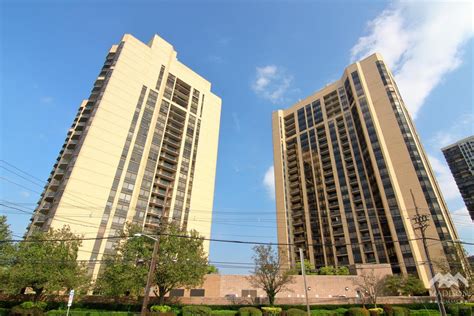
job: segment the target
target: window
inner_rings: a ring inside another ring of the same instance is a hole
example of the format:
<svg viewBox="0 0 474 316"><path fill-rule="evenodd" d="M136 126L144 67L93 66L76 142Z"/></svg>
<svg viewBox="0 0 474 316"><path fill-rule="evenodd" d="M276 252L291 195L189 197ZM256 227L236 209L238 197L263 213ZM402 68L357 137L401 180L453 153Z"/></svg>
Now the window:
<svg viewBox="0 0 474 316"><path fill-rule="evenodd" d="M190 292L190 296L193 297L204 297L205 295L205 289L191 289Z"/></svg>
<svg viewBox="0 0 474 316"><path fill-rule="evenodd" d="M241 291L242 297L243 298L253 298L257 297L257 291L255 290L243 290Z"/></svg>
<svg viewBox="0 0 474 316"><path fill-rule="evenodd" d="M184 289L172 289L170 292L170 297L183 297L184 295Z"/></svg>

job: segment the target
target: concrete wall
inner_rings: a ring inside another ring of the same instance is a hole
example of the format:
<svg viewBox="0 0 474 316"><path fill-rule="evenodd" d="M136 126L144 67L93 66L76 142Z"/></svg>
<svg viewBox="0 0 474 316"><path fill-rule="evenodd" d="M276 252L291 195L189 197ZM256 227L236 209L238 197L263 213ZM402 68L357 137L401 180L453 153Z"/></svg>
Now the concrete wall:
<svg viewBox="0 0 474 316"><path fill-rule="evenodd" d="M250 283L247 275L226 275L212 274L206 276L204 282L200 288L205 290L204 297L191 297L189 289L186 289L183 297L179 297L180 302L184 302L200 304L248 304L262 302L266 301L266 294L262 289L253 287ZM386 264L380 264L378 265L357 265L352 267L353 275L341 276L309 275L307 278L308 295L310 302L339 301L347 303L349 298L357 299L357 289L356 282L361 279L365 273L372 273L382 279L384 277L392 274L390 265ZM303 277L299 275L295 275L292 284L290 284L276 296L277 300L280 304L298 304L305 301L305 295ZM252 290L256 291L256 296L252 295L243 297L243 290Z"/></svg>

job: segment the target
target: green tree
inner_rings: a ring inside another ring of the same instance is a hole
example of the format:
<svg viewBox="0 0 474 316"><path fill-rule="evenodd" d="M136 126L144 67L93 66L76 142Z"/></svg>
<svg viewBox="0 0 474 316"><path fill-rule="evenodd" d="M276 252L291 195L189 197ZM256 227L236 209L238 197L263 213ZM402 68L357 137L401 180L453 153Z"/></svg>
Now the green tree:
<svg viewBox="0 0 474 316"><path fill-rule="evenodd" d="M248 277L248 279L252 286L263 289L266 293L269 300L270 305L274 304L276 294L285 289L287 285L293 283L293 277L291 274L291 270L283 270L281 267L278 256L271 246L260 245L254 247L254 256L253 256L255 267L252 275Z"/></svg>
<svg viewBox="0 0 474 316"><path fill-rule="evenodd" d="M326 267L321 267L318 272L319 275L335 275L336 273L336 268L333 266L324 266Z"/></svg>
<svg viewBox="0 0 474 316"><path fill-rule="evenodd" d="M419 295L423 294L427 291L422 281L416 277L411 275L407 276L393 275L392 276L388 276L385 280L384 288L384 292L389 295L402 295L406 296Z"/></svg>
<svg viewBox="0 0 474 316"><path fill-rule="evenodd" d="M69 225L62 228L45 232L36 231L24 241L19 243L14 258L14 263L11 267L7 284L7 291L14 293L18 293L26 288L31 288L36 294L35 300L41 299L44 294L49 294L74 288L78 290L87 283L86 270L85 266L78 263L77 258L78 250L82 243L81 237L71 232Z"/></svg>
<svg viewBox="0 0 474 316"><path fill-rule="evenodd" d="M207 268L207 274L219 274L219 269L215 266L211 264L209 264Z"/></svg>
<svg viewBox="0 0 474 316"><path fill-rule="evenodd" d="M209 267L203 245L203 240L196 231L187 232L174 224L170 224L166 233L160 236L160 244L155 272L154 281L158 290L155 294L160 298L160 304L164 304L164 296L173 289L182 287L189 288L201 285L204 277L208 271ZM154 245L154 241L146 236L129 238L136 233L141 232L141 227L135 226L128 226L121 235L122 239L116 245L116 253L107 257L106 267L96 282L95 291L100 294L115 296L131 295L136 297L143 294L143 290L145 286Z"/></svg>
<svg viewBox="0 0 474 316"><path fill-rule="evenodd" d="M336 274L339 275L348 275L350 274L349 271L348 267L343 266L336 268Z"/></svg>
<svg viewBox="0 0 474 316"><path fill-rule="evenodd" d="M194 230L187 232L174 224L170 224L166 234L160 236L160 246L155 275L155 281L158 289L158 293L154 293L159 297L160 304L164 304L164 298L167 293L176 288L191 288L201 285L208 270L208 263L206 254L203 245L203 241L198 232Z"/></svg>
<svg viewBox="0 0 474 316"><path fill-rule="evenodd" d="M15 245L11 242L0 242L0 292L7 290L7 286L11 268L13 263L14 254L16 249ZM12 239L12 233L7 222L7 217L2 215L0 218L0 240L5 241Z"/></svg>
<svg viewBox="0 0 474 316"><path fill-rule="evenodd" d="M116 244L114 255L109 255L105 257L105 268L98 278L95 284L95 292L104 295L113 296L117 297L130 295L136 297L142 295L143 290L146 280L149 268L149 264L151 257L153 246L153 240L143 237L126 238L136 233L141 232L142 228L139 226L127 226L121 234L121 241Z"/></svg>

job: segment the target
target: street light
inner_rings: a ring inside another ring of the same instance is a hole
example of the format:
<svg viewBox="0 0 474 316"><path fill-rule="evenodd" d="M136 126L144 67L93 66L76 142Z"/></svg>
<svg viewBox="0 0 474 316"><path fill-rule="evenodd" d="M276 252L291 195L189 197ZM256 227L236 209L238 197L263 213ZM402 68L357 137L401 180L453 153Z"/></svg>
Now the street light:
<svg viewBox="0 0 474 316"><path fill-rule="evenodd" d="M143 236L153 240L156 241L157 241L159 240L149 235L140 233L136 233L132 236L135 237L143 237Z"/></svg>
<svg viewBox="0 0 474 316"><path fill-rule="evenodd" d="M135 237L146 237L155 241L154 246L151 263L150 264L147 280L146 287L145 287L143 303L142 304L141 315L146 315L148 303L149 303L149 294L152 280L156 265L156 258L158 253L159 247L159 239L153 237L149 235L140 233L136 233L132 236Z"/></svg>

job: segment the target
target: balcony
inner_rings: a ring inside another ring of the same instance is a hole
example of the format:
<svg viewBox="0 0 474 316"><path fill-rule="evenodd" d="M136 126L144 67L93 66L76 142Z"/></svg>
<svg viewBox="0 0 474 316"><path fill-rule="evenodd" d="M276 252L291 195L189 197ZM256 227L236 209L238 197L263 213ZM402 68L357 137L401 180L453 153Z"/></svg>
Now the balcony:
<svg viewBox="0 0 474 316"><path fill-rule="evenodd" d="M162 168L167 170L176 171L176 166L173 164L171 164L165 161L160 161L158 165Z"/></svg>
<svg viewBox="0 0 474 316"><path fill-rule="evenodd" d="M170 138L175 140L175 142L180 142L181 140L181 136L183 135L179 134L178 134L174 132L169 129L166 129L165 136L166 134L166 137Z"/></svg>
<svg viewBox="0 0 474 316"><path fill-rule="evenodd" d="M161 170L163 171L159 172L157 176L161 178L163 178L167 180L172 181L174 180L174 174L164 171L166 170Z"/></svg>
<svg viewBox="0 0 474 316"><path fill-rule="evenodd" d="M169 161L175 163L178 161L177 157L169 154L167 153L163 153L163 151L160 157L161 158Z"/></svg>
<svg viewBox="0 0 474 316"><path fill-rule="evenodd" d="M295 237L294 239L294 243L297 244L301 244L306 242L306 238L302 237Z"/></svg>
<svg viewBox="0 0 474 316"><path fill-rule="evenodd" d="M35 217L34 222L35 225L38 224L42 225L43 224L46 222L47 218L45 215L41 214L37 214Z"/></svg>
<svg viewBox="0 0 474 316"><path fill-rule="evenodd" d="M45 201L50 202L52 202L54 199L56 192L48 191L44 196Z"/></svg>
<svg viewBox="0 0 474 316"><path fill-rule="evenodd" d="M178 128L176 125L172 124L168 124L167 126L167 130L169 130L171 132L175 133L177 135L182 135L182 129Z"/></svg>
<svg viewBox="0 0 474 316"><path fill-rule="evenodd" d="M172 155L176 155L175 156L179 154L179 150L176 148L166 145L165 144L162 148L162 150L163 150L167 153Z"/></svg>
<svg viewBox="0 0 474 316"><path fill-rule="evenodd" d="M39 212L45 214L47 214L50 210L52 204L48 202L44 202L46 203L43 203L41 207L39 208Z"/></svg>
<svg viewBox="0 0 474 316"><path fill-rule="evenodd" d="M79 142L78 140L72 140L72 139L68 142L67 147L67 149L74 149Z"/></svg>
<svg viewBox="0 0 474 316"><path fill-rule="evenodd" d="M49 188L56 191L61 183L61 181L54 179L52 179L49 183Z"/></svg>
<svg viewBox="0 0 474 316"><path fill-rule="evenodd" d="M154 206L163 207L164 205L164 200L160 199L159 199L154 198L150 199L149 203Z"/></svg>
<svg viewBox="0 0 474 316"><path fill-rule="evenodd" d="M164 144L171 144L172 146L176 146L178 148L180 147L181 143L180 141L177 141L170 138L165 137L164 140Z"/></svg>
<svg viewBox="0 0 474 316"><path fill-rule="evenodd" d="M299 182L295 181L296 182L291 182L290 184L290 188L293 189L299 187Z"/></svg>
<svg viewBox="0 0 474 316"><path fill-rule="evenodd" d="M71 158L74 152L74 150L70 149L65 149L62 154L62 157L67 159Z"/></svg>

